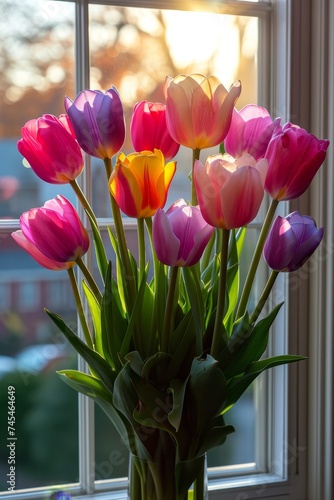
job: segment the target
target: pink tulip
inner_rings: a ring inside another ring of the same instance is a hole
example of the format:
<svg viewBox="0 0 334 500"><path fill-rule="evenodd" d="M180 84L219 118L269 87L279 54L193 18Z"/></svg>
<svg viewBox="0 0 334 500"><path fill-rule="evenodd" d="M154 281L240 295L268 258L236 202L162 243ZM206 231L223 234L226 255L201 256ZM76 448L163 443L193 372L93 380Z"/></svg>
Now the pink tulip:
<svg viewBox="0 0 334 500"><path fill-rule="evenodd" d="M320 140L305 130L288 122L282 127L277 127L268 146L265 156L268 160L268 172L265 183L265 189L272 198L280 201L295 199L304 193L309 186L316 173L325 159L326 155L326 151L329 145L329 140Z"/></svg>
<svg viewBox="0 0 334 500"><path fill-rule="evenodd" d="M74 102L66 96L65 101L65 107L79 143L82 149L91 156L97 157L102 159L111 158L120 150L124 142L125 136L125 126L122 102L116 89L113 87L104 93L100 91L86 90L79 93Z"/></svg>
<svg viewBox="0 0 334 500"><path fill-rule="evenodd" d="M170 134L177 143L195 150L212 147L221 143L227 134L230 124L234 106L241 92L241 82L234 83L228 91L215 76L206 77L198 74L187 75L180 75L175 78L168 77L165 82L166 110L166 121Z"/></svg>
<svg viewBox="0 0 334 500"><path fill-rule="evenodd" d="M197 159L194 166L194 180L200 208L204 218L211 226L227 229L238 228L248 224L256 217L264 195L264 182L267 170L267 160L263 159L256 163L255 159L249 155L245 155L234 161L229 155L215 155L208 158L205 166Z"/></svg>
<svg viewBox="0 0 334 500"><path fill-rule="evenodd" d="M188 206L182 198L175 203L165 212L160 208L156 213L153 220L153 238L154 246L158 259L164 264L175 267L191 266L198 262L213 232L214 228L205 222L198 207Z"/></svg>
<svg viewBox="0 0 334 500"><path fill-rule="evenodd" d="M81 149L65 122L66 119L62 116L59 119L52 115L43 115L42 117L28 121L21 130L22 136L17 145L19 151L26 159L37 176L46 182L54 184L65 184L77 178L84 168L84 162Z"/></svg>
<svg viewBox="0 0 334 500"><path fill-rule="evenodd" d="M279 215L275 220L267 238L263 251L265 259L268 264L273 270L289 272L299 269L308 259L313 253L320 243L324 232L324 228L317 229L315 222L311 217L301 215L296 211L283 218Z"/></svg>
<svg viewBox="0 0 334 500"><path fill-rule="evenodd" d="M87 251L89 247L89 237L74 207L65 197L58 195L57 197L46 202L42 208L34 208L22 214L20 218L20 225L21 229L11 234L14 240L23 248L40 264L47 268L55 270L73 267L77 259L83 256Z"/></svg>
<svg viewBox="0 0 334 500"><path fill-rule="evenodd" d="M268 144L276 127L280 124L280 118L277 118L273 121L266 108L251 104L242 108L239 113L235 108L233 113L230 127L224 142L225 151L235 158L239 157L246 153L252 155L257 161L264 157Z"/></svg>
<svg viewBox="0 0 334 500"><path fill-rule="evenodd" d="M173 140L168 131L166 124L166 107L164 104L141 101L135 105L130 126L132 141L135 151L140 152L146 150L154 151L154 149L161 150L164 156L166 161L171 160L177 153L180 146L177 142Z"/></svg>

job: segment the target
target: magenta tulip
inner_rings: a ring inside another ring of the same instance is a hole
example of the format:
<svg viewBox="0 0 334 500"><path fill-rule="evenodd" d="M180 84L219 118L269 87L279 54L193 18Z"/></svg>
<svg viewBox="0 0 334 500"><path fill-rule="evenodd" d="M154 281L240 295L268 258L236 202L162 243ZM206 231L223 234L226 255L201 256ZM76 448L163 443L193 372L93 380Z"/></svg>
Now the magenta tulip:
<svg viewBox="0 0 334 500"><path fill-rule="evenodd" d="M241 82L234 83L228 92L217 77L211 76L207 77L198 74L180 75L175 78L168 77L165 82L166 110L166 121L171 137L180 144L194 150L212 147L221 143L227 134L230 124L234 106L241 92Z"/></svg>
<svg viewBox="0 0 334 500"><path fill-rule="evenodd" d="M256 217L264 195L264 182L267 170L267 160L263 159L258 162L249 155L245 155L234 161L229 155L214 155L208 157L205 167L198 159L195 163L194 170L194 180L199 204L203 217L210 225L224 229L238 228L248 224Z"/></svg>
<svg viewBox="0 0 334 500"><path fill-rule="evenodd" d="M257 161L264 157L268 144L276 127L280 124L280 117L273 120L266 109L260 106L251 104L242 108L239 113L235 108L233 113L230 128L224 142L225 151L235 158L239 157L246 153L252 155Z"/></svg>
<svg viewBox="0 0 334 500"><path fill-rule="evenodd" d="M324 232L324 228L317 229L315 221L310 217L301 215L296 211L285 217L278 216L275 220L267 238L263 251L265 260L273 270L278 271L290 272L299 269L309 258L314 252L322 240Z"/></svg>
<svg viewBox="0 0 334 500"><path fill-rule="evenodd" d="M164 156L166 161L171 160L177 153L180 146L170 135L166 125L166 107L164 104L141 101L135 105L130 126L132 141L135 151L140 152L146 150L154 151L154 149L161 150Z"/></svg>
<svg viewBox="0 0 334 500"><path fill-rule="evenodd" d="M58 195L57 197L46 202L43 207L38 208L34 208L22 214L20 218L20 225L21 229L11 234L14 240L23 248L40 264L47 268L55 270L62 269L67 269L74 266L77 259L82 257L87 251L89 247L89 239L88 234L81 222L77 212L73 206L65 197Z"/></svg>
<svg viewBox="0 0 334 500"><path fill-rule="evenodd" d="M191 266L198 262L213 232L214 228L205 222L198 207L188 206L182 198L173 204L165 213L163 209L159 209L156 213L153 220L153 240L157 258L164 264L175 267Z"/></svg>
<svg viewBox="0 0 334 500"><path fill-rule="evenodd" d="M84 162L82 152L78 143L66 124L65 119L62 115L59 119L52 115L44 115L41 117L28 121L21 130L22 136L17 145L19 151L26 159L36 175L46 182L54 184L66 184L76 179L80 174L84 167Z"/></svg>
<svg viewBox="0 0 334 500"><path fill-rule="evenodd" d="M329 145L329 140L320 140L305 130L288 122L282 127L277 127L268 146L265 156L268 160L268 172L265 183L265 189L272 198L279 201L295 199L304 193L309 186L316 173L325 159L326 155L326 151Z"/></svg>
<svg viewBox="0 0 334 500"><path fill-rule="evenodd" d="M122 102L116 89L113 87L104 93L100 91L85 90L79 93L74 102L66 96L65 101L65 107L79 143L82 149L91 156L97 157L102 159L111 158L120 150L124 142L125 136L125 126Z"/></svg>

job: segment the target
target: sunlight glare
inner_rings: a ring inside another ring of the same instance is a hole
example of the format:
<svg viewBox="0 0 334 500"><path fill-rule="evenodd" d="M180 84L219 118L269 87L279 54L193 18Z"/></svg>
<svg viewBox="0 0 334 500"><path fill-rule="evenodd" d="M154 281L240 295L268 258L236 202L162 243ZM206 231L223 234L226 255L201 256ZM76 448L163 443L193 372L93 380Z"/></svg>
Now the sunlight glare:
<svg viewBox="0 0 334 500"><path fill-rule="evenodd" d="M167 26L167 41L173 61L180 68L189 66L204 67L204 71L208 61L211 61L212 71L228 88L237 77L236 73L239 63L239 44L238 31L234 23L234 16L225 16L213 13L201 12L191 12L164 11L163 15Z"/></svg>

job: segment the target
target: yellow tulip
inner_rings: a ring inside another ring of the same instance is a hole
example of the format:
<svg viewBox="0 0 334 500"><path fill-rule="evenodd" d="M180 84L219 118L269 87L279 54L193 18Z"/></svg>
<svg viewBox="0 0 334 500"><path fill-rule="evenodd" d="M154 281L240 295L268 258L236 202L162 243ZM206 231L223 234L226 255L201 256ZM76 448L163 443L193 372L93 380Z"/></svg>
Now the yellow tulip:
<svg viewBox="0 0 334 500"><path fill-rule="evenodd" d="M170 162L165 165L164 156L160 150L155 149L154 151L143 151L139 153L133 153L127 156L122 153L119 154L114 170L110 177L109 184L110 191L122 211L128 216L141 219L153 216L158 209L165 206L168 190L176 169L176 162Z"/></svg>

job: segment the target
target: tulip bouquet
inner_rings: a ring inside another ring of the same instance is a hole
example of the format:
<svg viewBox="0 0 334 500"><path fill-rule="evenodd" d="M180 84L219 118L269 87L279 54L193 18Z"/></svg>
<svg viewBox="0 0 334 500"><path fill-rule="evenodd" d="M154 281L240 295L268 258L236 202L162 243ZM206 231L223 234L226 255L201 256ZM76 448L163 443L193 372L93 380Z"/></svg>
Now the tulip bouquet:
<svg viewBox="0 0 334 500"><path fill-rule="evenodd" d="M66 114L58 117L46 115L28 122L23 128L18 148L36 174L46 182L71 185L87 216L87 224L83 224L71 203L61 195L23 214L20 219L21 230L13 232L13 238L42 265L52 270L67 269L77 306L82 335L78 334L54 312L46 312L87 364L88 371L64 370L58 373L67 384L96 401L110 418L131 453L130 498L146 500L205 499L204 472L206 451L223 443L234 427L225 424L224 416L259 374L271 367L303 359L296 355L265 356L270 330L282 304L268 311L264 308L278 273L295 271L311 256L323 237L323 228L318 229L313 219L297 212L274 219L278 202L297 198L306 190L326 156L328 141L319 139L296 125L272 119L266 109L251 104L238 111L234 107L242 89L238 81L227 91L217 78L195 74L166 79L164 88L166 104L142 102L135 104L130 127L134 152L126 156L120 151L126 136L122 103L115 87L105 92L85 90L73 100L65 98ZM114 224L108 231L114 260L110 259L95 215L77 180L84 166L82 150L104 162ZM188 193L164 210L167 194L177 167L174 158L180 145L191 148L193 155ZM266 192L271 200L246 278L241 278L240 263L247 236L247 226L256 216ZM272 271L255 307L250 305L250 295L262 255ZM130 254L121 212L138 221L138 257ZM87 267L84 257L91 239L93 243L102 286ZM201 163L201 150L215 146L220 149ZM80 267L82 282L78 282L75 265Z"/></svg>

